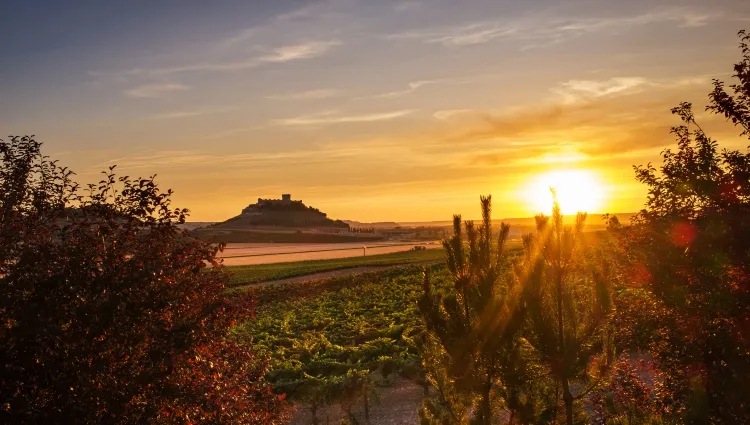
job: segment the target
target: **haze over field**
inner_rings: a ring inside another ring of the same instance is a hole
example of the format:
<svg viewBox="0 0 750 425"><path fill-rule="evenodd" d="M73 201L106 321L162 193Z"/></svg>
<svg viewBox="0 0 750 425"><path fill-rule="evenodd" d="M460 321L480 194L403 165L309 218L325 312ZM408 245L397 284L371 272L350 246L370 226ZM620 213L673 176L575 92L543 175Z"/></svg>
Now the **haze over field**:
<svg viewBox="0 0 750 425"><path fill-rule="evenodd" d="M250 201L288 191L336 218L364 221L445 221L454 212L475 215L477 193L493 194L496 217L528 217L548 207L547 185L558 184L563 211L622 212L639 210L646 190L634 181L631 165L657 160L660 150L675 143L667 129L678 122L667 113L679 100L695 100L702 125L729 148L745 145L719 118L702 114L702 106L712 78L728 79L728 65L736 58L736 30L750 23L750 2L738 0L699 1L517 1L474 0L468 3L451 1L262 0L238 1L85 2L86 7L47 1L4 2L0 8L0 55L5 59L0 67L0 125L7 134L35 133L45 143L45 153L76 170L81 181L95 181L103 168L116 163L121 174L159 174L158 182L175 190L174 204L191 208L194 221L220 221L237 214Z"/></svg>

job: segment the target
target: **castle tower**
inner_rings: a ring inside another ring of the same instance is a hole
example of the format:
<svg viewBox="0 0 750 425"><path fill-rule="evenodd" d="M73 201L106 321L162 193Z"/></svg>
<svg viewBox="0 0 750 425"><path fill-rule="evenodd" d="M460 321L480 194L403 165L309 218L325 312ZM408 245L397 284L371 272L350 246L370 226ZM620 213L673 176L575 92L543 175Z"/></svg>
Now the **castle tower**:
<svg viewBox="0 0 750 425"><path fill-rule="evenodd" d="M282 194L282 201L285 202L291 202L291 194Z"/></svg>

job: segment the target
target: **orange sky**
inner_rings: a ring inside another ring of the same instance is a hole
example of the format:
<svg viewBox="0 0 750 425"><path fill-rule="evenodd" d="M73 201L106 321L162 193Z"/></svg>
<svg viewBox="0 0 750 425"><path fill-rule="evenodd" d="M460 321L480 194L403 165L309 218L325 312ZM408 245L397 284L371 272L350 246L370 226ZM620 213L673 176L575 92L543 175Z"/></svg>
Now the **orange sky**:
<svg viewBox="0 0 750 425"><path fill-rule="evenodd" d="M634 181L632 165L658 161L661 150L674 144L668 128L679 123L668 111L680 101L694 101L700 123L726 147L740 148L748 143L719 119L702 113L713 78L728 79L738 56L736 32L750 23L750 3L741 0L699 1L555 1L521 2L499 1L454 2L446 0L369 2L352 0L313 1L239 2L184 2L181 9L128 9L98 16L94 27L83 26L84 11L68 10L65 22L31 35L18 29L13 45L1 44L3 56L17 58L17 66L0 69L0 88L12 101L0 105L0 128L7 134L34 134L45 143L46 153L74 169L83 181L93 181L104 168L117 163L119 172L133 176L157 174L160 185L175 189L174 204L192 209L192 221L218 221L231 217L259 197L277 197L287 192L335 218L365 221L410 221L449 220L454 212L477 217L479 194L493 194L495 217L527 217L540 211L539 177L566 170L596 179L595 186L579 183L583 205L597 205L592 213L637 211L643 204L646 190ZM4 15L20 19L25 11L20 7Z"/></svg>

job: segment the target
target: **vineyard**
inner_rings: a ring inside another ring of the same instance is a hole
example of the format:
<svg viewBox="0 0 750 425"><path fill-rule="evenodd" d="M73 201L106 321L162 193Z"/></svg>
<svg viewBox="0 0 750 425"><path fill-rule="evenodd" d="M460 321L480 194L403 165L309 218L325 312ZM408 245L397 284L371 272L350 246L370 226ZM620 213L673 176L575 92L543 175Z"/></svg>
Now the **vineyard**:
<svg viewBox="0 0 750 425"><path fill-rule="evenodd" d="M251 341L257 351L271 359L272 368L269 379L279 392L286 393L293 401L309 406L316 424L316 411L323 406L335 404L355 423L352 407L364 405L365 418L378 387L387 386L392 378L402 377L424 386L419 358L411 339L420 331L421 322L416 303L421 290L422 268L414 266L312 283L259 288L255 290L260 302L257 319L238 326L234 331L239 340ZM434 282L448 282L449 277L444 265L430 266Z"/></svg>
<svg viewBox="0 0 750 425"><path fill-rule="evenodd" d="M315 260L245 266L238 266L228 267L231 275L231 286L237 286L288 278L322 272L368 266L385 266L409 264L443 260L445 257L443 249L426 249L424 250L413 250L386 254L322 260Z"/></svg>

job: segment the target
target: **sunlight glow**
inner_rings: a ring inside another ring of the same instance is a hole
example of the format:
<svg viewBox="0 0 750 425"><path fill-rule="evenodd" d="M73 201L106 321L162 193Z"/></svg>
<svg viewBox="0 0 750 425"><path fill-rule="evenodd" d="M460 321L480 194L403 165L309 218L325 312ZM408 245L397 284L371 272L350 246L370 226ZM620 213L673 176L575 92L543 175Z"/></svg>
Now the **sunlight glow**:
<svg viewBox="0 0 750 425"><path fill-rule="evenodd" d="M529 206L535 214L541 213L550 214L553 197L549 188L555 188L562 214L574 214L580 211L592 213L598 211L603 205L604 190L600 179L596 172L588 170L556 170L534 177L525 192Z"/></svg>

